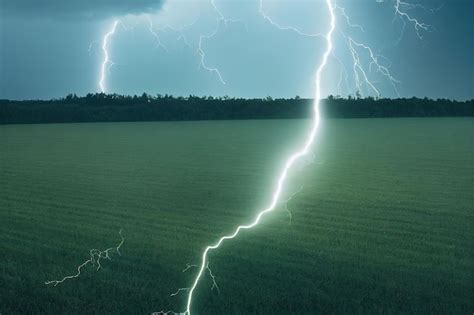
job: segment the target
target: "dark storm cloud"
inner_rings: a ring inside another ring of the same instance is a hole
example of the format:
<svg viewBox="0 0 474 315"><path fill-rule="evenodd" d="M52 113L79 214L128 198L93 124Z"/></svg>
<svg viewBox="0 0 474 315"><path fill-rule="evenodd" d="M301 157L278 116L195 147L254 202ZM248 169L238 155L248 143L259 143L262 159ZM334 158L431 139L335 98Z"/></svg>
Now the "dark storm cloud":
<svg viewBox="0 0 474 315"><path fill-rule="evenodd" d="M151 13L157 11L162 5L165 0L0 0L0 11L9 16L17 16L34 17L52 19L75 18L85 18L90 19L131 14Z"/></svg>

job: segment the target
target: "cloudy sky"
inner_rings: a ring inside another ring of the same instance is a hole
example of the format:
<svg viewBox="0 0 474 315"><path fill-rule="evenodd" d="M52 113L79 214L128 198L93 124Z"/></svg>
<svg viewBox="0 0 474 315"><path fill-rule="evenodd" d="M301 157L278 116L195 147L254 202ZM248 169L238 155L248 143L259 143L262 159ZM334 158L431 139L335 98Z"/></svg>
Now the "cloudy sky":
<svg viewBox="0 0 474 315"><path fill-rule="evenodd" d="M328 27L328 11L323 0L214 0L187 0L0 0L0 98L19 99L47 99L72 93L83 94L100 91L99 85L101 65L104 59L103 38L112 28L114 21L119 21L114 33L108 39L107 49L111 61L106 68L105 89L107 93L197 95L226 95L244 97L292 97L296 95L312 97L314 72L326 42L316 34L325 32ZM396 0L337 0L336 5L337 29L334 39L335 49L323 78L323 95L354 95L358 90L363 95L446 98L463 100L474 98L474 23L472 19L474 0L406 0L399 10L427 25L425 31L395 11ZM360 61L354 68L354 60Z"/></svg>

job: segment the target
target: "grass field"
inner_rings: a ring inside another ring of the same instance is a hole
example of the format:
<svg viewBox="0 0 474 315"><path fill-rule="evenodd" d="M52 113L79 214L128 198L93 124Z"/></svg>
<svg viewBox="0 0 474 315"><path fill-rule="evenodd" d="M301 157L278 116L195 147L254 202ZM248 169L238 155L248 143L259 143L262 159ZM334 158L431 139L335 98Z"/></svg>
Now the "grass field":
<svg viewBox="0 0 474 315"><path fill-rule="evenodd" d="M202 248L239 224L248 222L260 208L268 203L275 176L289 152L299 144L309 122L302 120L269 120L162 123L115 123L0 126L0 314L147 314L162 310L183 311L186 294L169 297L177 289L190 285L197 269L182 272L187 263L198 264ZM285 192L286 198L299 191L287 204L293 215L289 221L284 203L256 229L248 231L210 255L210 264L221 292L210 291L211 281L205 276L197 290L193 309L195 314L431 313L473 314L474 307L474 119L384 119L330 120L323 122L313 162L309 160L298 166ZM118 244L120 228L125 238L121 255L103 263L102 271L86 268L81 276L57 286L46 286L44 282L74 273L78 265L87 259L90 248L104 249Z"/></svg>

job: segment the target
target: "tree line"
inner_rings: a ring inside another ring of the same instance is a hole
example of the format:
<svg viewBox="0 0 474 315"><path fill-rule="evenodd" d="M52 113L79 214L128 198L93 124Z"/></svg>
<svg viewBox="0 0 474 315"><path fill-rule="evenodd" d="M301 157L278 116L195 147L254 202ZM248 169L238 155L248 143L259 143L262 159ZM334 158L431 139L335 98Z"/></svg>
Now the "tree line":
<svg viewBox="0 0 474 315"><path fill-rule="evenodd" d="M208 96L200 97L192 95L185 97L176 97L169 95L159 95L154 96L144 93L140 96L130 96L113 94L95 93L80 97L74 94L70 94L63 98L50 100L28 100L22 101L0 100L0 124L35 123L96 122L143 121L219 120L254 119L284 119L307 118L311 116L313 100L298 97L286 99L269 97L261 99L257 98L253 99ZM456 101L447 99L409 98L390 99L386 98L371 98L351 97L345 98L330 96L326 99L321 101L321 115L326 118L361 118L384 117L439 117L474 116L474 100L464 101Z"/></svg>

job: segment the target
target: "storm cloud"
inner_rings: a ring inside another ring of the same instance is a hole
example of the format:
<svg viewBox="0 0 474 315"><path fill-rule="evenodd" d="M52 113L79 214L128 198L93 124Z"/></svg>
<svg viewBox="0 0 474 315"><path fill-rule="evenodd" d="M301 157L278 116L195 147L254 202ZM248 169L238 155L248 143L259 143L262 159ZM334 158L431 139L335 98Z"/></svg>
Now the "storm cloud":
<svg viewBox="0 0 474 315"><path fill-rule="evenodd" d="M0 0L0 13L4 16L19 16L52 19L79 18L88 19L106 18L112 16L120 16L130 14L134 14L153 13L160 9L165 0Z"/></svg>

